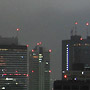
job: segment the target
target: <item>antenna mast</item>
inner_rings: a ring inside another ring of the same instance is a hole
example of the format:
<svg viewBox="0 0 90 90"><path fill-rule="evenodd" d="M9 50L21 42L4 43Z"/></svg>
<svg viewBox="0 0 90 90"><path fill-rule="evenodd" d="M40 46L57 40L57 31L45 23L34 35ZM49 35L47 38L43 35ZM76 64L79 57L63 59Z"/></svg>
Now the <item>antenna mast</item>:
<svg viewBox="0 0 90 90"><path fill-rule="evenodd" d="M77 35L77 26L78 22L75 22L75 35Z"/></svg>
<svg viewBox="0 0 90 90"><path fill-rule="evenodd" d="M87 37L88 35L88 27L89 23L87 21L86 25L87 27L87 32L86 30L87 33Z"/></svg>

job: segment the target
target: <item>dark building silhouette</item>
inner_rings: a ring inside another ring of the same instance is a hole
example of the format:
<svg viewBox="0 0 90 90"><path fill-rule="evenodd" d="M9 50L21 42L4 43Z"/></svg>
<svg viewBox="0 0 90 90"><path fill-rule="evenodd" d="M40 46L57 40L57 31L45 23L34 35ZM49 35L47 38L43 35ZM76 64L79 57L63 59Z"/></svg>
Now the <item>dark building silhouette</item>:
<svg viewBox="0 0 90 90"><path fill-rule="evenodd" d="M62 80L66 79L69 80L74 80L72 79L77 80L85 80L90 79L90 39L89 35L86 39L84 39L80 36L76 35L72 36L71 36L70 40L63 40L62 43Z"/></svg>
<svg viewBox="0 0 90 90"><path fill-rule="evenodd" d="M8 90L27 90L27 75L28 77L27 70L27 46L23 45L18 45L18 39L16 38L0 38L0 90L5 90L3 89Z"/></svg>
<svg viewBox="0 0 90 90"><path fill-rule="evenodd" d="M83 81L79 80L81 81L77 80L76 81L74 80L56 80L53 85L54 85L54 90L90 90L90 81Z"/></svg>
<svg viewBox="0 0 90 90"><path fill-rule="evenodd" d="M51 74L50 65L50 54L51 50L46 50L46 48L45 48L41 45L41 41L40 43L37 43L37 45L34 49L30 51L29 56L29 66L30 64L29 69L30 67L29 72L29 76L30 74L29 78L31 79L29 79L30 85L29 83L30 89L31 90L50 90L50 72Z"/></svg>

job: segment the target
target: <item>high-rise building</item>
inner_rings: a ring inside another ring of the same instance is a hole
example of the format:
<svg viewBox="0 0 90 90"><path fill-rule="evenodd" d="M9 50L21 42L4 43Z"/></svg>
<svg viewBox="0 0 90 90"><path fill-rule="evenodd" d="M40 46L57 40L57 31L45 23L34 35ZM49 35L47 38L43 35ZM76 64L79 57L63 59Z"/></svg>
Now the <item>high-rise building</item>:
<svg viewBox="0 0 90 90"><path fill-rule="evenodd" d="M0 38L0 90L5 90L3 89L8 90L27 90L27 75L28 77L27 70L27 46L22 45L18 45L18 43L17 38Z"/></svg>
<svg viewBox="0 0 90 90"><path fill-rule="evenodd" d="M51 74L50 65L50 54L51 50L46 50L43 46L42 48L41 42L36 44L38 45L30 52L29 57L29 61L30 67L29 65L30 70L29 68L30 85L28 86L30 86L30 90L50 90L50 72Z"/></svg>
<svg viewBox="0 0 90 90"><path fill-rule="evenodd" d="M72 35L70 40L63 40L62 43L62 79L73 80L83 80L90 79L90 39L89 35L86 39L84 39L80 36L76 35L73 36Z"/></svg>

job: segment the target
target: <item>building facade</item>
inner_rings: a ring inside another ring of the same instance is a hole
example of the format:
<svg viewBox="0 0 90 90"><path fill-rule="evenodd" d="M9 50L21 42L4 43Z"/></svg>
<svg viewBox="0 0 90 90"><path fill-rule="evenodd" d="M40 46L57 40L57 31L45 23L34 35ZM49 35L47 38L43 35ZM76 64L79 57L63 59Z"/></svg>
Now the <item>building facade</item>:
<svg viewBox="0 0 90 90"><path fill-rule="evenodd" d="M42 48L41 43L37 43L37 46L31 51L29 55L30 55L29 58L29 66L30 64L29 69L30 67L29 72L30 77L29 75L30 78L29 81L30 81L30 85L28 86L30 86L30 90L50 90L50 72L51 74L50 65L50 54L51 50L46 50L43 46Z"/></svg>
<svg viewBox="0 0 90 90"><path fill-rule="evenodd" d="M77 80L90 79L90 75L89 77L90 71L90 39L89 35L86 39L84 39L80 36L76 35L73 36L72 35L70 40L63 40L62 43L62 79L73 80L71 79Z"/></svg>
<svg viewBox="0 0 90 90"><path fill-rule="evenodd" d="M27 75L28 77L27 70L27 46L21 45L17 45L19 44L14 42L13 44L14 39L14 37L11 41L10 39L10 42L6 43L8 42L3 42L3 45L1 42L0 47L0 90L5 90L3 89L8 90L27 90ZM9 40L9 38L4 39L7 40ZM15 41L17 42L16 39ZM2 40L1 38L0 40Z"/></svg>

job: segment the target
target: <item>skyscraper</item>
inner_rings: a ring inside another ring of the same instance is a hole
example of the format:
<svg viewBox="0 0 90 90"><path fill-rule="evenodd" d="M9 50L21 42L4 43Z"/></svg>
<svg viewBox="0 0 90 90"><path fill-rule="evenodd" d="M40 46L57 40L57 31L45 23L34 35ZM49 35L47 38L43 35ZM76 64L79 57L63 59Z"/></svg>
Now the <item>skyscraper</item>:
<svg viewBox="0 0 90 90"><path fill-rule="evenodd" d="M51 50L46 50L43 46L42 48L41 42L36 44L38 45L31 51L29 55L31 56L29 56L30 58L29 57L30 62L29 60L30 67L29 65L30 71L29 69L30 72L29 73L30 77L29 75L30 79L30 90L50 90L50 72L51 74L50 65L50 54Z"/></svg>
<svg viewBox="0 0 90 90"><path fill-rule="evenodd" d="M80 36L76 35L73 36L72 35L70 40L63 40L62 43L62 79L73 80L73 79L76 80L84 80L88 79L89 81L90 77L90 74L89 76L90 72L90 39L89 35L86 39L84 39Z"/></svg>
<svg viewBox="0 0 90 90"><path fill-rule="evenodd" d="M5 90L3 89L8 90L27 90L27 75L28 77L27 72L27 47L23 45L18 45L18 43L17 38L0 38L0 90Z"/></svg>

